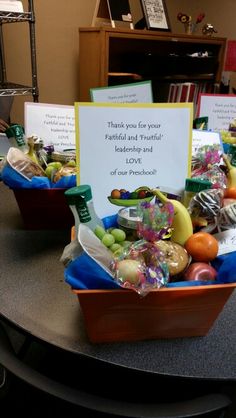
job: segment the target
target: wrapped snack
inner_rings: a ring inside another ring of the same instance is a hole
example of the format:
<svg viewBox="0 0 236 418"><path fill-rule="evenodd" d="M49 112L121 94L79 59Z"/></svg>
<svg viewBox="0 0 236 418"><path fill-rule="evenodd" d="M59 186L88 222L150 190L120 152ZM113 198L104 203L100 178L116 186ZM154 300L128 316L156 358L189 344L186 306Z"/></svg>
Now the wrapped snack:
<svg viewBox="0 0 236 418"><path fill-rule="evenodd" d="M158 204L154 204L150 202L143 202L137 207L137 212L140 220L137 224L137 228L138 236L150 242L153 242L161 239L167 236L171 231L171 225L173 221L174 215L174 208L172 203L168 202L160 206Z"/></svg>
<svg viewBox="0 0 236 418"><path fill-rule="evenodd" d="M223 161L222 156L222 152L217 144L210 146L204 146L199 149L197 154L192 159L192 178L198 178L202 180L207 180L211 182L213 188L225 188L227 183L227 178L224 172L220 167Z"/></svg>
<svg viewBox="0 0 236 418"><path fill-rule="evenodd" d="M223 189L208 189L198 193L190 200L189 205L189 212L192 217L197 218L202 217L210 222L214 222L216 217L219 215L221 207L223 206L223 201L224 193Z"/></svg>
<svg viewBox="0 0 236 418"><path fill-rule="evenodd" d="M169 280L169 269L163 253L159 247L154 242L160 240L171 232L171 226L174 215L174 208L170 201L160 207L156 204L149 202L142 202L138 207L139 220L137 227L138 234L141 239L135 242L124 251L120 256L116 257L112 265L112 269L114 273L115 280L123 287L133 289L143 296L153 289L159 288L166 285Z"/></svg>
<svg viewBox="0 0 236 418"><path fill-rule="evenodd" d="M45 172L44 171L40 165L33 161L17 148L11 147L8 152L7 155L7 162L10 166L12 168L15 170L26 179L30 181L34 176L45 176Z"/></svg>
<svg viewBox="0 0 236 418"><path fill-rule="evenodd" d="M193 157L192 162L192 173L194 173L193 177L195 177L200 174L201 174L206 171L212 166L220 163L222 155L222 151L220 150L218 144L211 146L204 146L199 148L197 154Z"/></svg>
<svg viewBox="0 0 236 418"><path fill-rule="evenodd" d="M189 264L191 260L191 258L187 252L184 247L179 244L170 241L160 240L155 243L155 244L161 251L168 266L170 277L171 278L178 275L182 274L185 270Z"/></svg>
<svg viewBox="0 0 236 418"><path fill-rule="evenodd" d="M114 277L120 286L134 290L142 296L145 296L149 291L166 285L169 280L169 271L168 266L160 249L152 243L143 240L139 240L134 243L128 248L118 257L114 261L111 267L114 273Z"/></svg>
<svg viewBox="0 0 236 418"><path fill-rule="evenodd" d="M77 173L77 169L78 168L65 165L56 172L53 178L53 182L55 183L59 181L62 177L74 175L78 174Z"/></svg>
<svg viewBox="0 0 236 418"><path fill-rule="evenodd" d="M227 184L227 177L224 171L218 166L214 166L200 175L193 178L201 180L210 181L212 184L212 188L218 189L219 188L226 188Z"/></svg>
<svg viewBox="0 0 236 418"><path fill-rule="evenodd" d="M217 223L220 228L228 229L235 228L236 226L236 202L231 204L230 204L221 208L217 219Z"/></svg>

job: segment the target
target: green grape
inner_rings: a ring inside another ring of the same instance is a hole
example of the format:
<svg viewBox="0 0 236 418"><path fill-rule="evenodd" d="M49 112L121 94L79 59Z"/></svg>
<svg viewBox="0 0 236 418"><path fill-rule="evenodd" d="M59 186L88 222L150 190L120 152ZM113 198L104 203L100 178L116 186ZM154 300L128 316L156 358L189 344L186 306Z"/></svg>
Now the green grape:
<svg viewBox="0 0 236 418"><path fill-rule="evenodd" d="M111 233L115 240L115 242L119 243L125 240L126 239L126 235L124 231L120 229L116 228L114 228L111 232Z"/></svg>
<svg viewBox="0 0 236 418"><path fill-rule="evenodd" d="M111 233L111 232L114 228L115 227L111 227L106 230L107 233Z"/></svg>
<svg viewBox="0 0 236 418"><path fill-rule="evenodd" d="M98 225L95 228L94 232L97 237L98 237L101 241L106 232L104 228L102 226Z"/></svg>
<svg viewBox="0 0 236 418"><path fill-rule="evenodd" d="M121 242L120 245L124 248L126 248L131 245L131 241L125 240Z"/></svg>
<svg viewBox="0 0 236 418"><path fill-rule="evenodd" d="M114 253L118 250L122 249L122 246L120 244L116 243L113 244L108 248Z"/></svg>
<svg viewBox="0 0 236 418"><path fill-rule="evenodd" d="M122 256L124 252L124 250L121 245L121 248L116 250L117 251L113 252L113 255L116 257Z"/></svg>
<svg viewBox="0 0 236 418"><path fill-rule="evenodd" d="M103 236L102 240L101 240L103 244L107 247L109 247L113 244L115 243L115 239L114 236L108 233L105 233Z"/></svg>

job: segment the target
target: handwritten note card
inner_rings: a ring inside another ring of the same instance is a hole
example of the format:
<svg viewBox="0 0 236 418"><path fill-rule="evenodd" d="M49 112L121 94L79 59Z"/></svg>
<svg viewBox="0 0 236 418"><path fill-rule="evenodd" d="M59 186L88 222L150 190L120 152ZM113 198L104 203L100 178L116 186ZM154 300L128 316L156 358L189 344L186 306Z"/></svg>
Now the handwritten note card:
<svg viewBox="0 0 236 418"><path fill-rule="evenodd" d="M77 152L77 158L79 169L78 184L91 184L96 210L101 217L118 212L117 207L112 205L107 198L115 188L133 191L140 186L157 187L167 192L179 194L183 191L186 177L190 176L192 125L192 114L193 110L192 103L166 104L113 104L77 103L75 105Z"/></svg>
<svg viewBox="0 0 236 418"><path fill-rule="evenodd" d="M229 130L229 125L236 116L236 95L207 94L200 94L199 111L199 115L200 117L204 116L208 116L208 129L215 131L225 130Z"/></svg>
<svg viewBox="0 0 236 418"><path fill-rule="evenodd" d="M151 81L146 81L142 82L109 87L91 89L90 94L91 92L91 98L93 102L116 103L152 103L153 101L152 89L151 85Z"/></svg>
<svg viewBox="0 0 236 418"><path fill-rule="evenodd" d="M69 106L40 103L25 102L25 131L27 138L34 134L42 138L45 145L53 144L56 151L62 151L66 149L75 149L75 125L74 106Z"/></svg>

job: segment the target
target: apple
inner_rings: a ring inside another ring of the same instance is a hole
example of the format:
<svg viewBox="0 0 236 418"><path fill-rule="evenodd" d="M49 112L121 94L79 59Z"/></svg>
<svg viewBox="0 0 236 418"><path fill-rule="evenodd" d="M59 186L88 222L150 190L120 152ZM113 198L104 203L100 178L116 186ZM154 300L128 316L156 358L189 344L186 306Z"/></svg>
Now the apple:
<svg viewBox="0 0 236 418"><path fill-rule="evenodd" d="M146 197L146 191L144 190L140 190L138 193L138 199L142 199Z"/></svg>
<svg viewBox="0 0 236 418"><path fill-rule="evenodd" d="M76 167L76 161L74 160L69 160L66 164L66 166L71 167Z"/></svg>
<svg viewBox="0 0 236 418"><path fill-rule="evenodd" d="M131 285L139 285L141 278L142 274L142 270L140 266L140 262L136 260L129 259L125 259L120 261L117 263L117 276L122 283L128 282Z"/></svg>
<svg viewBox="0 0 236 418"><path fill-rule="evenodd" d="M59 162L52 162L48 164L45 170L46 176L51 180L52 180L54 175L58 170L62 168L62 164Z"/></svg>
<svg viewBox="0 0 236 418"><path fill-rule="evenodd" d="M217 272L210 264L202 262L193 262L193 263L189 265L189 266L184 273L184 279L188 281L204 281L215 280L217 275Z"/></svg>

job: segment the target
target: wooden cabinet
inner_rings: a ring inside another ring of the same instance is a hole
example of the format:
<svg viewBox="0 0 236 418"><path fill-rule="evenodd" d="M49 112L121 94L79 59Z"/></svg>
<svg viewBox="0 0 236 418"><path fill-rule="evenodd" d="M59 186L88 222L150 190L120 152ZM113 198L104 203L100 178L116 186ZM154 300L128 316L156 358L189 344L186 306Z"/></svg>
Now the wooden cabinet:
<svg viewBox="0 0 236 418"><path fill-rule="evenodd" d="M140 80L152 80L154 102L167 101L170 83L187 82L204 83L208 85L209 92L213 92L213 86L220 83L224 60L226 38L212 37L142 30L103 28L79 28L79 101L90 101L90 88L119 84Z"/></svg>

